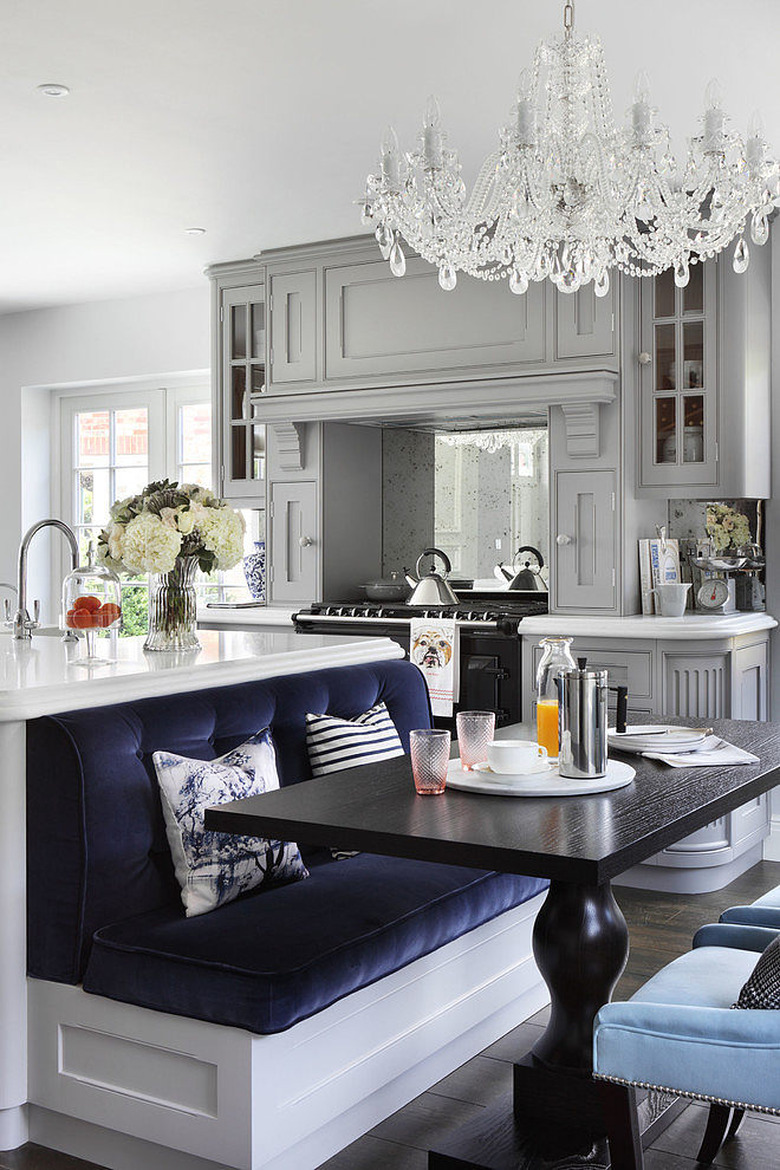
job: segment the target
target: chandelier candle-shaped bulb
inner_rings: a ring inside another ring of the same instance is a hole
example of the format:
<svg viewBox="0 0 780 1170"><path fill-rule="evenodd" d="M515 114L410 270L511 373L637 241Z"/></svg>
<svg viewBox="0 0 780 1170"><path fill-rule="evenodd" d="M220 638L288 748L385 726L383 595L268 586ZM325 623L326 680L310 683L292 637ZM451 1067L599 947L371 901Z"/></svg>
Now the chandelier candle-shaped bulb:
<svg viewBox="0 0 780 1170"><path fill-rule="evenodd" d="M705 101L703 145L705 152L721 152L724 148L724 132L725 116L722 106L722 98L720 86L716 79L711 79L705 91Z"/></svg>
<svg viewBox="0 0 780 1170"><path fill-rule="evenodd" d="M397 135L393 127L389 126L386 131L381 144L381 161L382 177L389 190L397 190L399 186L400 174L400 149Z"/></svg>
<svg viewBox="0 0 780 1170"><path fill-rule="evenodd" d="M439 169L442 165L442 143L441 120L439 105L435 96L430 96L426 108L423 127L423 145L424 165L425 169Z"/></svg>
<svg viewBox="0 0 780 1170"><path fill-rule="evenodd" d="M754 111L748 123L748 136L745 148L745 159L750 172L756 174L760 172L764 160L765 150L764 127L762 116L759 111Z"/></svg>
<svg viewBox="0 0 780 1170"><path fill-rule="evenodd" d="M642 71L636 77L634 100L631 110L632 125L634 145L641 147L652 145L653 129L653 112L650 103L650 94L649 79L646 72Z"/></svg>

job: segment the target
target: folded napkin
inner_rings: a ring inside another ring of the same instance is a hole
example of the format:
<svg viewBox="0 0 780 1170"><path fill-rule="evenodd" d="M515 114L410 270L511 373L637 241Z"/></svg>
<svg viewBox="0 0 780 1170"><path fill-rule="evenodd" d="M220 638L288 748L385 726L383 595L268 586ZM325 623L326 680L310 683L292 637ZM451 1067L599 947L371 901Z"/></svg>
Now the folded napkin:
<svg viewBox="0 0 780 1170"><path fill-rule="evenodd" d="M645 758L658 760L677 768L685 768L701 766L716 766L738 764L759 763L758 757L734 745L729 744L717 736L713 735L707 737L695 750L689 753L666 754L650 752L641 753Z"/></svg>

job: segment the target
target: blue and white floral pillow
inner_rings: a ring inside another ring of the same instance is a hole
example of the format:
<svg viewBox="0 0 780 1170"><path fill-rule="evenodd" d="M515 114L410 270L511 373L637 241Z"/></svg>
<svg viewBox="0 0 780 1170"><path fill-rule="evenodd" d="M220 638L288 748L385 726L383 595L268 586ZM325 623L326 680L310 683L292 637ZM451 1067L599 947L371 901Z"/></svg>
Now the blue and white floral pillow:
<svg viewBox="0 0 780 1170"><path fill-rule="evenodd" d="M187 917L205 913L268 881L288 882L306 878L308 873L295 843L209 831L204 828L205 808L279 788L275 751L270 731L266 728L220 758L209 761L188 758L163 751L153 752L153 761L160 789L168 839Z"/></svg>

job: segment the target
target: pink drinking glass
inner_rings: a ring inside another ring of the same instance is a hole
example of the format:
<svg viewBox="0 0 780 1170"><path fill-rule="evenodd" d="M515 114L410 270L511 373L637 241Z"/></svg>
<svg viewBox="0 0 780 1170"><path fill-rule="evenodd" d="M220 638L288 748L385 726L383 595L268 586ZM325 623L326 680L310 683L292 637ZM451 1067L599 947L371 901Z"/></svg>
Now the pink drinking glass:
<svg viewBox="0 0 780 1170"><path fill-rule="evenodd" d="M436 729L411 730L409 735L411 761L415 788L419 795L440 794L444 792L450 755L451 737L449 731Z"/></svg>
<svg viewBox="0 0 780 1170"><path fill-rule="evenodd" d="M483 711L461 711L456 714L457 737L461 766L464 771L471 771L477 765L487 761L488 748L494 737L495 727L495 713Z"/></svg>

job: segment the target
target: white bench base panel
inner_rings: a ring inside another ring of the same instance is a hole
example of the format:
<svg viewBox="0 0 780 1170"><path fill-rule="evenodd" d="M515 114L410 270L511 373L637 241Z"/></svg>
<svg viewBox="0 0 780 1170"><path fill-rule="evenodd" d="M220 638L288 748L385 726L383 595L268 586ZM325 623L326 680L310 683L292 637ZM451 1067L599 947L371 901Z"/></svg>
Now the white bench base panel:
<svg viewBox="0 0 780 1170"><path fill-rule="evenodd" d="M533 960L531 935L535 917L546 895L542 894L278 1035L264 1036L124 1004L86 993L78 987L28 979L30 1140L119 1170L311 1170L539 1009L550 997Z"/></svg>

